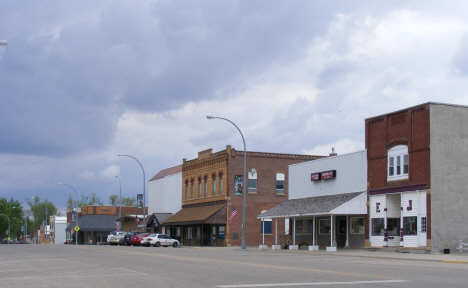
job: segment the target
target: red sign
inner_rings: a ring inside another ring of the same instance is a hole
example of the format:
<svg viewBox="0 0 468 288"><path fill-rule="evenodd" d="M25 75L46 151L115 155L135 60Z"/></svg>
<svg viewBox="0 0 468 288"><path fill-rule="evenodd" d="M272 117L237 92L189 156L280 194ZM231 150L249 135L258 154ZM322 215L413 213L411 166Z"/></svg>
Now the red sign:
<svg viewBox="0 0 468 288"><path fill-rule="evenodd" d="M323 180L332 179L336 178L336 170L331 170L329 171L321 172L321 179Z"/></svg>
<svg viewBox="0 0 468 288"><path fill-rule="evenodd" d="M311 181L317 181L321 180L321 176L320 173L312 173L311 176Z"/></svg>

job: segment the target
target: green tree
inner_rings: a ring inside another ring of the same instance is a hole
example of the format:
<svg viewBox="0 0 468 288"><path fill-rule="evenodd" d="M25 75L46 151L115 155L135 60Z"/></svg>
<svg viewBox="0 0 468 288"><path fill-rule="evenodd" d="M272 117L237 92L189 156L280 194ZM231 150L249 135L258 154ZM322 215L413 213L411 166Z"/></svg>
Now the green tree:
<svg viewBox="0 0 468 288"><path fill-rule="evenodd" d="M118 206L119 204L119 197L117 195L113 194L109 196L109 205L114 206Z"/></svg>
<svg viewBox="0 0 468 288"><path fill-rule="evenodd" d="M136 198L134 195L133 197L123 198L121 199L122 203L122 206L136 206Z"/></svg>
<svg viewBox="0 0 468 288"><path fill-rule="evenodd" d="M1 239L2 239L8 236L9 219L10 221L10 232L11 238L16 238L22 235L21 227L24 223L23 214L23 208L20 203L12 198L8 201L4 198L0 198L0 214L5 216L0 216L0 235Z"/></svg>
<svg viewBox="0 0 468 288"><path fill-rule="evenodd" d="M31 225L28 222L28 231L38 230L45 220L48 226L49 223L49 217L55 215L60 216L55 205L46 198L41 202L39 196L34 196L33 200L26 198L27 203L30 207L30 211L33 217Z"/></svg>

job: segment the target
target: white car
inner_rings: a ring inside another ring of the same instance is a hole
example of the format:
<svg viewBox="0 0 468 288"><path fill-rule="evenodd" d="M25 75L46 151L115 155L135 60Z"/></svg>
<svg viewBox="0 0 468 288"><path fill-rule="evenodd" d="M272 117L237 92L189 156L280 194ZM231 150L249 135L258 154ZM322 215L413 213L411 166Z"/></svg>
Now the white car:
<svg viewBox="0 0 468 288"><path fill-rule="evenodd" d="M159 234L151 234L147 236L142 238L141 242L140 243L141 246L144 246L149 247L150 245L150 243L149 242Z"/></svg>
<svg viewBox="0 0 468 288"><path fill-rule="evenodd" d="M153 237L149 242L149 244L155 246L153 247L166 246L172 246L175 248L179 246L180 244L180 242L179 241L168 236L164 234L156 234L156 237Z"/></svg>

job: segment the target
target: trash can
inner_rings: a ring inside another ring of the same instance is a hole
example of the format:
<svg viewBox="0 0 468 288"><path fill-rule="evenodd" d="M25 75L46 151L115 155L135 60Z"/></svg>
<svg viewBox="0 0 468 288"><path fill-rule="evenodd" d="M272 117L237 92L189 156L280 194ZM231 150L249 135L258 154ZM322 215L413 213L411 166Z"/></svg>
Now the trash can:
<svg viewBox="0 0 468 288"><path fill-rule="evenodd" d="M444 249L444 254L450 254L450 249Z"/></svg>

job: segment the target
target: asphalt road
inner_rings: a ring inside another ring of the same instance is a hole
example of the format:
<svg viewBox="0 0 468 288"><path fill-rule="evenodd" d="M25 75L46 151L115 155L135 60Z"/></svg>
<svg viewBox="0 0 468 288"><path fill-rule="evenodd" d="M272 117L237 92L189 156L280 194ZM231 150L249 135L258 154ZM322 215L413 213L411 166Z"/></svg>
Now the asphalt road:
<svg viewBox="0 0 468 288"><path fill-rule="evenodd" d="M56 245L0 245L0 287L101 287L225 287L426 287L468 287L468 264L459 264L392 259L349 257L339 255L292 252L284 250L278 251L252 249L244 250L235 247L225 248L211 248L133 247Z"/></svg>

